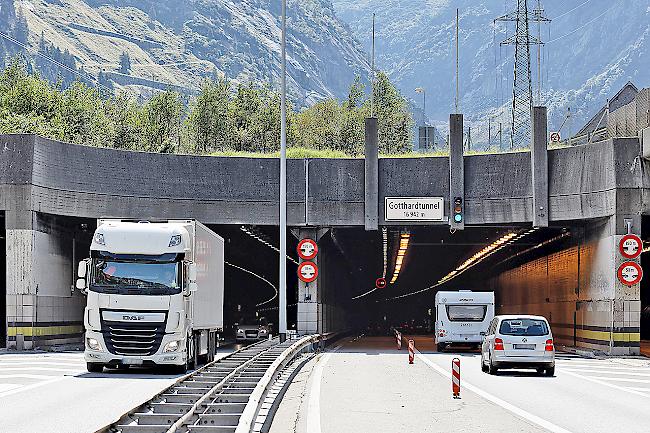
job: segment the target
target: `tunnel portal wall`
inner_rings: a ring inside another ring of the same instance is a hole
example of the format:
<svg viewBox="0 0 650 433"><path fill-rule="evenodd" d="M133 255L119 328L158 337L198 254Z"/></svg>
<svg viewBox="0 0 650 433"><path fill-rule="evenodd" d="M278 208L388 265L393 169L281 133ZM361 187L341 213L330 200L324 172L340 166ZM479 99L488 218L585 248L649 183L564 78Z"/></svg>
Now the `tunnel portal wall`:
<svg viewBox="0 0 650 433"><path fill-rule="evenodd" d="M621 235L608 236L609 225L605 221L602 225L574 237L559 250L519 265L503 272L492 280L490 285L496 293L499 314L538 314L546 317L551 324L555 341L561 345L588 348L612 354L638 354L640 338L640 313L641 307L639 286L625 287L616 279L616 269L619 263L617 247Z"/></svg>

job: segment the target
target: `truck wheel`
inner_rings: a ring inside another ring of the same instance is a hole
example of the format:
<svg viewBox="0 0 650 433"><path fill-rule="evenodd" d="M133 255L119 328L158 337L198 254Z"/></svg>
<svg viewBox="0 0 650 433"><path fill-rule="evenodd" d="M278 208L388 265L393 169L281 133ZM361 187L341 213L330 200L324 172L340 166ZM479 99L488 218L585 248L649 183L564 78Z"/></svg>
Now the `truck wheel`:
<svg viewBox="0 0 650 433"><path fill-rule="evenodd" d="M101 373L103 372L104 364L87 362L87 371L93 373Z"/></svg>
<svg viewBox="0 0 650 433"><path fill-rule="evenodd" d="M195 340L193 336L187 338L187 345L186 349L187 351L186 372L195 368L197 364L196 359L197 355L196 354L196 347Z"/></svg>

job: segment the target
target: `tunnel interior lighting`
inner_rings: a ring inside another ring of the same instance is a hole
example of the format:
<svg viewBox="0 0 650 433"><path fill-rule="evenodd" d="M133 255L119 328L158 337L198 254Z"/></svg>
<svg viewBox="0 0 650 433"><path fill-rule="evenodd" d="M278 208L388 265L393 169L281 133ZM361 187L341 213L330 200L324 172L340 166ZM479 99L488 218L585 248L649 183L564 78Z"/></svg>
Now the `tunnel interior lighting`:
<svg viewBox="0 0 650 433"><path fill-rule="evenodd" d="M650 251L650 242L644 242L643 245L642 253L646 253L646 252Z"/></svg>
<svg viewBox="0 0 650 433"><path fill-rule="evenodd" d="M263 244L279 253L281 251L277 247L266 240L264 236L252 227L240 226L240 230ZM297 260L287 254L286 258L290 261L297 265L299 264Z"/></svg>
<svg viewBox="0 0 650 433"><path fill-rule="evenodd" d="M390 282L390 284L394 284L397 280L401 271L403 264L404 259L409 246L410 238L410 232L401 232L399 240L399 245L395 261L395 264Z"/></svg>
<svg viewBox="0 0 650 433"><path fill-rule="evenodd" d="M394 300L418 294L435 288L442 285L455 278L503 248L535 232L539 228L533 228L526 231L520 232L510 232L502 236L480 250L467 259L439 280L434 284L426 288L390 298L384 300Z"/></svg>
<svg viewBox="0 0 650 433"><path fill-rule="evenodd" d="M386 227L382 227L382 236L383 258L383 265L382 278L386 278L388 259L388 232Z"/></svg>

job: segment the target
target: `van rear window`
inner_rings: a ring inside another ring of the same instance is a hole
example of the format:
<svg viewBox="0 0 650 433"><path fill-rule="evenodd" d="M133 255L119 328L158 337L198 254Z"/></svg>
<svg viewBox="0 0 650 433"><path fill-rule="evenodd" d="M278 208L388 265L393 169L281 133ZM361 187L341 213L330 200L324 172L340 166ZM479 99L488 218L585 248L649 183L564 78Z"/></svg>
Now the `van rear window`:
<svg viewBox="0 0 650 433"><path fill-rule="evenodd" d="M487 310L487 305L447 305L446 308L448 319L453 322L480 322L484 320Z"/></svg>
<svg viewBox="0 0 650 433"><path fill-rule="evenodd" d="M500 327L499 332L504 335L527 336L543 336L548 334L549 332L548 326L545 320L524 318L520 319L507 319L502 321Z"/></svg>

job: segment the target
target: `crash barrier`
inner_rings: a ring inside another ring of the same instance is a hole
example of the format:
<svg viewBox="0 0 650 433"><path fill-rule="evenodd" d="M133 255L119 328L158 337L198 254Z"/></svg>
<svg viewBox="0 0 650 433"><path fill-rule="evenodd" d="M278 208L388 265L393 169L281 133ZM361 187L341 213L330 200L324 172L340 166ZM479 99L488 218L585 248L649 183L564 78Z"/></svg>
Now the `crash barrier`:
<svg viewBox="0 0 650 433"><path fill-rule="evenodd" d="M408 348L409 360L409 364L413 364L414 362L414 351L415 349L414 344L414 340L410 339L408 341Z"/></svg>

